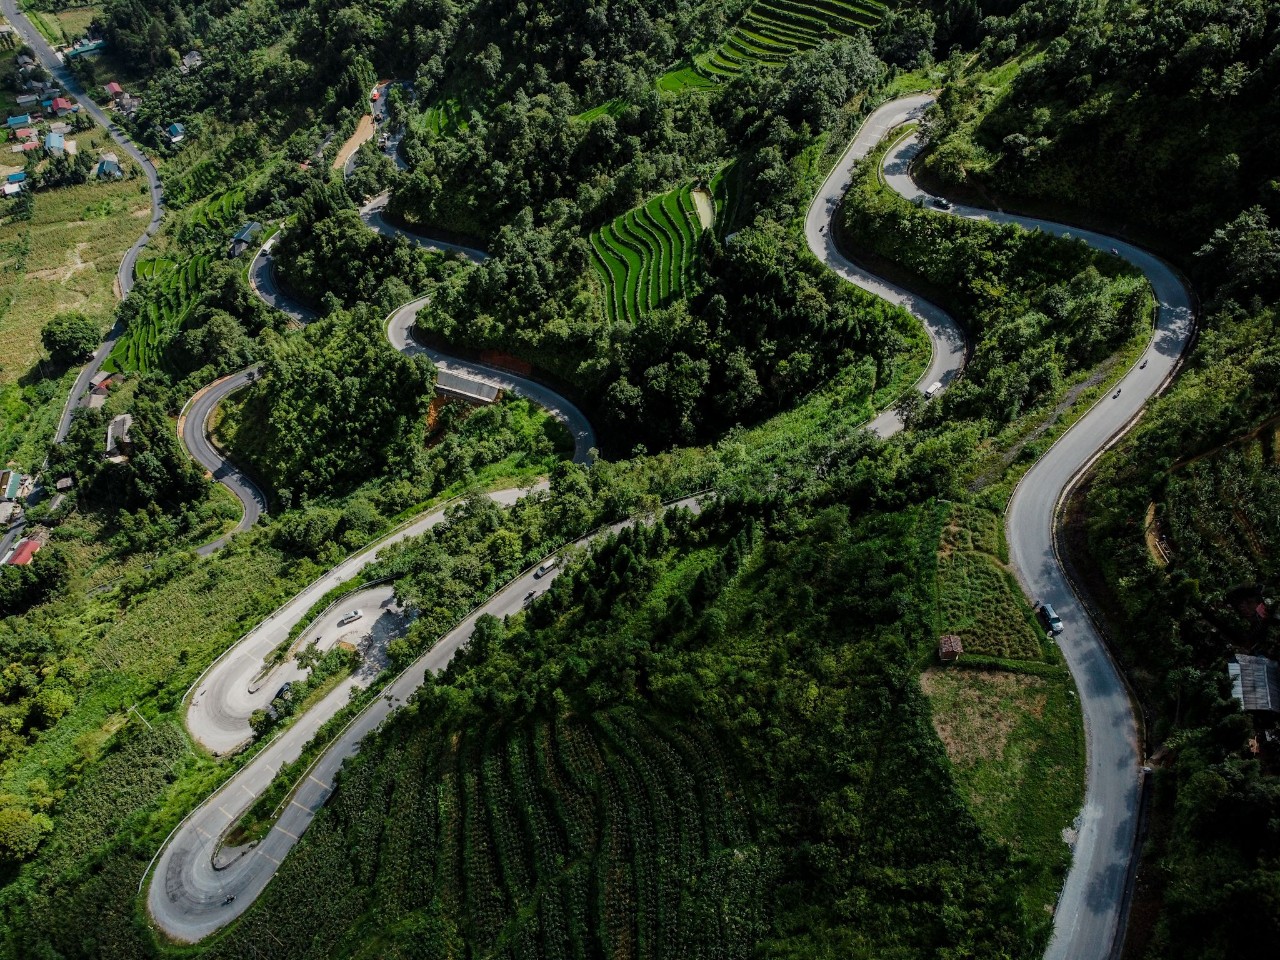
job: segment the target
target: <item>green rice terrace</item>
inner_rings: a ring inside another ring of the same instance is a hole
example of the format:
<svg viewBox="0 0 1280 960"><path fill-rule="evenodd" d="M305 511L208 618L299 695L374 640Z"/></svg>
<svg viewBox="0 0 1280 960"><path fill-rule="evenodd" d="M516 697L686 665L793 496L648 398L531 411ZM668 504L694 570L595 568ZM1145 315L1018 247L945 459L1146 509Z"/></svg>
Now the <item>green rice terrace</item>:
<svg viewBox="0 0 1280 960"><path fill-rule="evenodd" d="M704 87L735 76L751 66L781 66L794 54L810 50L826 42L856 35L860 31L876 27L888 6L879 0L756 0L723 42L714 50L695 56L693 65L669 73L659 80L659 87L669 90Z"/></svg>
<svg viewBox="0 0 1280 960"><path fill-rule="evenodd" d="M211 258L206 255L198 255L180 264L170 260L159 258L138 261L135 274L140 281L149 281L153 294L145 298L144 305L115 346L103 367L108 372L153 370L159 366L162 351L195 303L201 285L208 271Z"/></svg>
<svg viewBox="0 0 1280 960"><path fill-rule="evenodd" d="M605 311L610 322L622 321L633 322L643 313L670 303L686 291L693 276L699 239L703 230L713 226L714 214L711 198L703 191L686 184L680 188L653 198L642 206L627 212L591 234L590 241L594 254L593 263L605 289Z"/></svg>

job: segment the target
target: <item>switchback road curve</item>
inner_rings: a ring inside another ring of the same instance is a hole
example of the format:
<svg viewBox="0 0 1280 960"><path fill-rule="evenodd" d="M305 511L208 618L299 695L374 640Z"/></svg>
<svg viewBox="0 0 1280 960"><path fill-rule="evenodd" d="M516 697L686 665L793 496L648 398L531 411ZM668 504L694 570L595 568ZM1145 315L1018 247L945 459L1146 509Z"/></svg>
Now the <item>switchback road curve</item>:
<svg viewBox="0 0 1280 960"><path fill-rule="evenodd" d="M454 357L442 351L423 347L411 335L416 315L429 298L422 297L395 311L388 320L387 335L393 347L403 353L428 355L437 368L437 391L466 399L489 400L500 390L522 396L545 409L568 429L574 441L573 462L590 464L597 441L594 429L585 414L570 401L539 382L488 365ZM231 536L254 525L267 507L265 496L252 480L220 451L209 438L208 420L216 406L230 394L250 384L256 376L256 366L222 378L201 390L189 401L178 424L180 438L190 454L242 502L243 514L233 531L198 549L199 554L210 554L223 546ZM258 249L250 265L250 285L261 300L303 324L316 320L315 312L283 291L275 279L273 249L279 234L275 234ZM387 199L384 193L361 208L362 219L375 231L388 236L402 236L427 249L461 255L473 262L483 262L488 256L477 250L427 238L395 227L382 218Z"/></svg>
<svg viewBox="0 0 1280 960"><path fill-rule="evenodd" d="M142 249L159 228L163 214L163 197L157 172L153 164L127 137L109 116L89 96L58 55L20 9L16 0L0 0L0 10L19 33L23 42L32 48L42 65L69 96L74 97L84 110L105 128L115 143L140 166L147 180L152 211L151 218L144 232L125 254L117 271L117 280L121 297L127 297L133 287L135 264ZM66 437L74 411L79 407L89 388L91 378L99 371L124 329L118 322L78 375L61 415L54 437L56 443L61 443Z"/></svg>
<svg viewBox="0 0 1280 960"><path fill-rule="evenodd" d="M159 928L175 941L194 942L225 926L250 907L330 795L338 769L359 750L361 742L412 696L429 672L439 672L470 637L480 615L507 616L523 610L531 596L545 592L561 570L557 567L540 575L536 567L525 571L466 617L392 682L344 729L303 778L266 836L257 845L231 849L221 847L221 839L270 784L281 767L296 758L321 725L347 702L353 688L369 683L371 676L349 678L293 724L176 827L157 858L147 895L147 909ZM287 667L259 680L256 675L276 634L288 635L288 621L296 622L329 587L326 577L275 614L278 625L264 624L234 647L199 679L187 719L194 732L198 723L209 738L235 739L248 724L238 719L256 696L238 688L246 682L268 699L289 675ZM403 629L403 616L393 603L390 587L379 585L350 598L350 606L363 608L373 647ZM324 637L347 603L312 626ZM670 505L698 511L698 501L692 498ZM511 502L531 491L507 491L504 502ZM628 519L601 532L615 532L637 521ZM227 698L221 707L201 706L220 696ZM419 522L428 526L439 520L428 515ZM573 546L586 546L595 537L587 537Z"/></svg>
<svg viewBox="0 0 1280 960"><path fill-rule="evenodd" d="M1122 896L1132 861L1140 768L1134 719L1118 673L1055 557L1053 533L1056 508L1068 487L1138 414L1144 402L1167 382L1189 340L1193 321L1190 295L1170 268L1146 252L1104 236L1031 219L959 206L954 215L991 219L1069 235L1129 259L1149 277L1160 303L1155 333L1141 363L1125 375L1119 396L1098 401L1025 476L1008 507L1010 553L1023 584L1033 596L1053 602L1069 625L1059 641L1080 690L1089 760L1087 792L1072 866L1058 906L1049 958L1105 957L1118 934ZM251 850L219 851L219 839L321 723L311 711L201 806L179 826L161 851L148 894L148 909L160 928L176 940L195 941L227 924L250 905L331 791L335 772L371 730L418 687L426 670L442 667L470 634L476 616L485 611L500 616L520 608L527 593L544 589L550 580L528 573L494 596L393 683L325 752L263 842ZM843 276L906 307L925 322L935 351L929 370L916 386L958 376L964 357L964 337L956 323L940 309L860 269L836 251L829 232L853 166L888 131L927 107L931 97L917 96L889 103L872 115L815 200L805 228L812 250ZM242 731L239 718L254 695L246 685L245 694L220 694L222 707L208 710L210 725L229 741ZM917 145L909 138L891 151L885 166L890 184L899 192L931 202L910 180L906 172ZM420 300L396 312L389 322L389 337L406 337ZM881 416L868 427L884 436L902 428L895 418ZM226 668L231 686L244 680L250 662ZM255 690L272 692L280 674L257 680ZM375 591L366 594L379 610L388 610L387 599ZM261 656L238 644L234 656ZM198 683L195 700L214 695ZM240 644L266 645L252 634Z"/></svg>
<svg viewBox="0 0 1280 960"><path fill-rule="evenodd" d="M1056 555L1055 526L1058 507L1077 479L1139 416L1147 400L1160 391L1173 376L1192 337L1194 322L1193 296L1178 274L1160 258L1127 242L1092 231L1035 218L959 205L944 211L936 198L917 187L908 171L921 146L914 133L893 146L883 163L887 184L905 198L952 215L1009 224L1077 240L1127 260L1147 277L1158 303L1156 321L1148 347L1122 380L1083 416L1037 461L1017 486L1007 508L1006 529L1011 561L1028 597L1052 604L1067 626L1057 641L1077 685L1084 719L1087 761L1086 792L1070 869L1056 909L1047 960L1107 958L1123 933L1125 893L1134 867L1142 772L1139 734L1127 690L1097 628L1073 588ZM888 284L891 300L902 304L926 322L936 345L933 365L922 384L953 376L937 354L938 343L950 343L955 324L936 307ZM864 129L868 139L921 114L933 101L931 94L893 101L873 113ZM811 246L830 263L839 255L828 248L830 234L808 231ZM818 204L830 205L826 187L810 212L809 229ZM832 176L848 185L844 160ZM848 276L848 262L836 260L838 272ZM850 279L874 292L861 275Z"/></svg>

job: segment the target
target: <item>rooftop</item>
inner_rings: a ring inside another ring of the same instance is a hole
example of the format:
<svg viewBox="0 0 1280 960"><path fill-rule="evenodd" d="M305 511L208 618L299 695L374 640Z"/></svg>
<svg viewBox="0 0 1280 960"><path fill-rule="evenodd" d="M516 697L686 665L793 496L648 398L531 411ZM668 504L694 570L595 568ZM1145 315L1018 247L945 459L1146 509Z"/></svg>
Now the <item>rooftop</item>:
<svg viewBox="0 0 1280 960"><path fill-rule="evenodd" d="M17 546L13 552L9 557L7 563L14 565L25 565L29 564L34 556L40 550L40 543L31 539L24 539Z"/></svg>
<svg viewBox="0 0 1280 960"><path fill-rule="evenodd" d="M1232 683L1232 693L1245 711L1280 713L1280 671L1276 662L1261 656L1237 654L1234 660L1228 662L1227 667Z"/></svg>

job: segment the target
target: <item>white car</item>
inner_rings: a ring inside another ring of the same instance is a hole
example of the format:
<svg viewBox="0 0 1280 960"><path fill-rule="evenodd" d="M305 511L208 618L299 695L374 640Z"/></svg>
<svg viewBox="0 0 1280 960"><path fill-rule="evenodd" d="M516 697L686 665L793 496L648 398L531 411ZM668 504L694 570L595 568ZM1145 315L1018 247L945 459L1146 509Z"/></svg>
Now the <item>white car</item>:
<svg viewBox="0 0 1280 960"><path fill-rule="evenodd" d="M551 558L540 565L534 573L535 579L540 579L558 566L559 562L559 558Z"/></svg>
<svg viewBox="0 0 1280 960"><path fill-rule="evenodd" d="M943 385L941 381L936 381L928 386L924 392L924 394L927 399L931 399L941 392Z"/></svg>
<svg viewBox="0 0 1280 960"><path fill-rule="evenodd" d="M354 622L362 618L362 611L358 609L349 612L338 620L338 626L344 626Z"/></svg>

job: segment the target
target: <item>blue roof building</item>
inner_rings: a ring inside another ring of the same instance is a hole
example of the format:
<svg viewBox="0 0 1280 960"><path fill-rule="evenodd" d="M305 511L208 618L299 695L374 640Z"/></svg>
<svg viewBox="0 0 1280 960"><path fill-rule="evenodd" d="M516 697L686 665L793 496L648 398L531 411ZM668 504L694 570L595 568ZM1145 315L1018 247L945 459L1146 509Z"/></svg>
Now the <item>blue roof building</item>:
<svg viewBox="0 0 1280 960"><path fill-rule="evenodd" d="M26 173L22 171L8 174L7 181L9 183L23 183L26 179Z"/></svg>
<svg viewBox="0 0 1280 960"><path fill-rule="evenodd" d="M65 148L64 135L60 133L51 132L46 136L45 143L45 149L50 153L57 156L61 156L64 152Z"/></svg>
<svg viewBox="0 0 1280 960"><path fill-rule="evenodd" d="M167 131L171 142L176 143L182 140L185 135L185 128L183 124L175 122L169 126Z"/></svg>
<svg viewBox="0 0 1280 960"><path fill-rule="evenodd" d="M15 129L31 125L31 119L29 114L13 116L8 117L7 126L10 129Z"/></svg>

